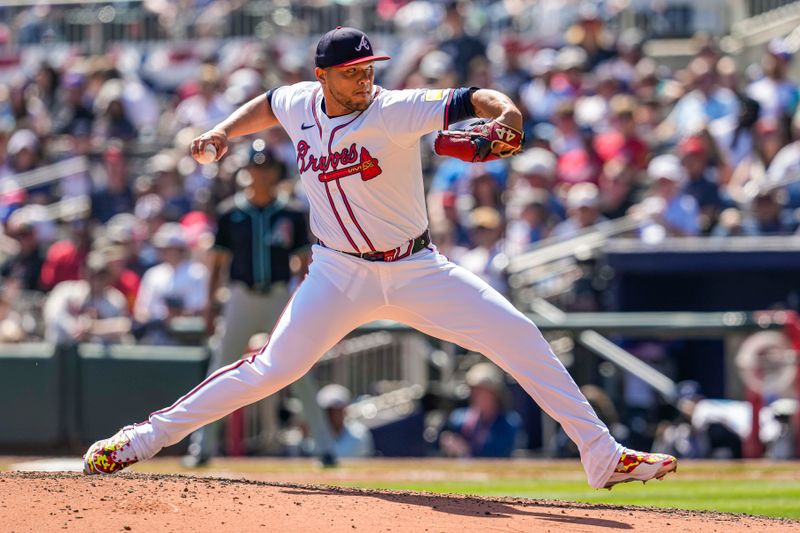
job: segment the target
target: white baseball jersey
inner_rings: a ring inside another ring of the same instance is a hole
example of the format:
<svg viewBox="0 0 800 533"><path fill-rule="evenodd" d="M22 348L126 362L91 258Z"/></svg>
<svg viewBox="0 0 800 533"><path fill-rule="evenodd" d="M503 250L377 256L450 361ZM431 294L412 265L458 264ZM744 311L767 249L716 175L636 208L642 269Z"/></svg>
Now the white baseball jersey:
<svg viewBox="0 0 800 533"><path fill-rule="evenodd" d="M311 230L327 247L349 252L363 252L391 250L422 234L428 225L423 185L419 144L421 136L438 129L446 129L447 106L453 90L386 90L374 85L374 100L366 110L332 118L322 111L323 93L319 82L304 82L282 87L272 91L271 104L272 110L295 144L300 175L311 206Z"/></svg>

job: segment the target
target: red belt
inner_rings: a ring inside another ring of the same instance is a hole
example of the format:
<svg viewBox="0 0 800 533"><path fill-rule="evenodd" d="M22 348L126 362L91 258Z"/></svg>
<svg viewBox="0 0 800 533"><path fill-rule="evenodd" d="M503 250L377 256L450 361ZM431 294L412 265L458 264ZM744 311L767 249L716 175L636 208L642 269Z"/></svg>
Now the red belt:
<svg viewBox="0 0 800 533"><path fill-rule="evenodd" d="M359 253L335 250L339 252L369 261L393 262L409 256L427 247L431 242L429 230L427 228L421 235L392 250L386 251L367 252ZM327 247L321 240L319 242L320 246Z"/></svg>

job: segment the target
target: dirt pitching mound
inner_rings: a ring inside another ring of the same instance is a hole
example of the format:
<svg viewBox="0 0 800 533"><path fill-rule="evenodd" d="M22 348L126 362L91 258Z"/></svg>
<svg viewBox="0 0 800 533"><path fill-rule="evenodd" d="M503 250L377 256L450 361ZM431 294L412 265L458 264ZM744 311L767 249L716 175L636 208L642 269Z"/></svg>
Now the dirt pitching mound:
<svg viewBox="0 0 800 533"><path fill-rule="evenodd" d="M80 474L56 473L0 473L0 522L3 531L16 533L66 530L76 532L199 532L302 531L428 532L507 531L569 531L592 532L620 530L720 533L768 531L772 533L800 530L797 522L737 515L635 507L627 508L601 505L509 498L485 498L410 492L386 491L183 476L124 473L105 477L87 477Z"/></svg>

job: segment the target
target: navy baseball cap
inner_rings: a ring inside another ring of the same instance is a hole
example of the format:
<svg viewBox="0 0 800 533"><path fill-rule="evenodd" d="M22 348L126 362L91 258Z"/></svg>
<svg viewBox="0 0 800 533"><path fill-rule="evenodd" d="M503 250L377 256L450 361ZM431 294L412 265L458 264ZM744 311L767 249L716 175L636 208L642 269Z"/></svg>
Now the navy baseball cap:
<svg viewBox="0 0 800 533"><path fill-rule="evenodd" d="M323 35L318 44L316 50L315 65L321 68L349 66L364 62L372 61L389 60L389 56L375 56L373 48L365 33L355 28L338 26L324 35Z"/></svg>

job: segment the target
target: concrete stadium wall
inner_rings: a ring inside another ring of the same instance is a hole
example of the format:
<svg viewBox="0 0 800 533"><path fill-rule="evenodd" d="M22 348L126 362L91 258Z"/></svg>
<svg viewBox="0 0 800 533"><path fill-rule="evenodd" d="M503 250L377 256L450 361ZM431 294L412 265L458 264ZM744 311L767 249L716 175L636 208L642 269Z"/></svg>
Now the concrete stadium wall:
<svg viewBox="0 0 800 533"><path fill-rule="evenodd" d="M88 344L71 347L56 347L46 344L0 345L0 448L13 451L15 447L52 448L76 450L97 439L112 434L123 425L144 420L150 412L169 405L201 381L205 375L208 362L208 351L203 347L106 346Z"/></svg>

